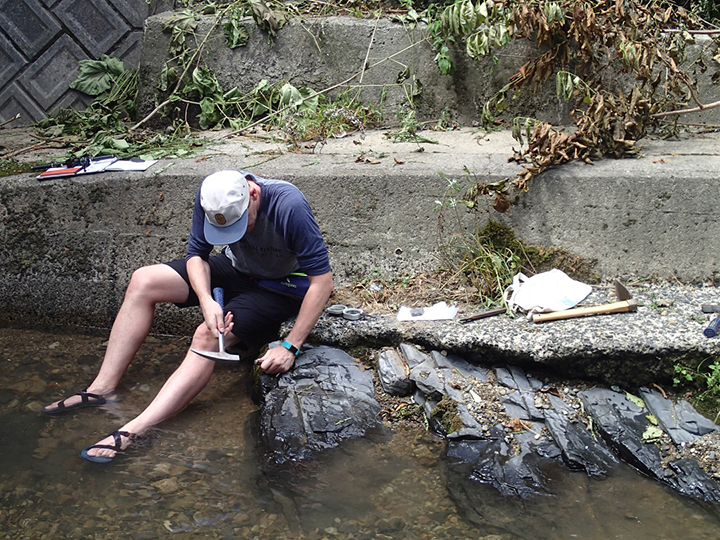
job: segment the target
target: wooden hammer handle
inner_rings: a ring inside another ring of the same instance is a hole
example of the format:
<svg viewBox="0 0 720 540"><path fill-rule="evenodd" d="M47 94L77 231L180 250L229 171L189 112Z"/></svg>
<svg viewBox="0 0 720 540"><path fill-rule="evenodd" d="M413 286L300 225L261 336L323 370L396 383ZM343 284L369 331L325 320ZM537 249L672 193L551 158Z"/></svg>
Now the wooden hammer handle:
<svg viewBox="0 0 720 540"><path fill-rule="evenodd" d="M633 300L626 300L624 301L616 302L603 305L590 307L569 309L545 314L537 314L532 317L533 322L537 323L574 318L592 315L619 313L635 311L637 307L637 302Z"/></svg>

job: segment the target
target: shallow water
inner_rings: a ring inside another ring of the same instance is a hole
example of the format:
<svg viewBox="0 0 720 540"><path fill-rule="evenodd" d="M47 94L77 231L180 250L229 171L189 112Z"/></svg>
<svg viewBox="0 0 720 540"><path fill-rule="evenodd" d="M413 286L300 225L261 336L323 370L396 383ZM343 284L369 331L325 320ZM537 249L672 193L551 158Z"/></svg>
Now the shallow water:
<svg viewBox="0 0 720 540"><path fill-rule="evenodd" d="M716 539L720 530L719 511L678 496L627 467L608 480L590 480L582 473L561 472L552 482L557 495L526 502L509 501L480 486L458 482L445 468L443 442L429 434L407 429L381 439L352 442L315 460L285 469L266 469L257 448L257 407L249 397L247 370L234 366L219 366L211 383L188 409L152 433L150 443L108 465L90 464L78 458L77 453L137 414L149 401L182 357L188 341L183 338L150 338L126 376L119 401L103 409L87 409L55 417L42 414L39 408L48 402L83 388L94 375L104 350L104 337L0 329L0 538L216 538L348 538L459 539L465 538L592 539Z"/></svg>

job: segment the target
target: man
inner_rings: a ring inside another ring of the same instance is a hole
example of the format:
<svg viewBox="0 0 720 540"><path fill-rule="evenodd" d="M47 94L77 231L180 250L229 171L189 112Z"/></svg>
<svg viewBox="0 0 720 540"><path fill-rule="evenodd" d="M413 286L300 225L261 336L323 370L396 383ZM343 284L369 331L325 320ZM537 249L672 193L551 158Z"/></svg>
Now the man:
<svg viewBox="0 0 720 540"><path fill-rule="evenodd" d="M280 346L272 347L256 361L267 374L281 374L293 366L295 357L319 318L334 287L327 249L307 200L297 188L288 182L260 178L241 171L221 171L208 176L201 185L196 198L185 260L143 267L133 273L123 302L112 328L103 362L95 379L85 390L44 407L43 412L55 414L82 407L99 406L114 398L114 391L151 328L156 303L173 302L180 306L200 306L204 319L193 335L191 349L204 351L218 350L218 332L224 333L226 345L246 348L256 343L266 343L276 338L280 323L296 315L294 326ZM149 406L138 416L104 439L82 451L81 458L105 464L128 447L136 436L181 411L205 386L213 373L214 362L189 350L181 364L166 382ZM301 299L260 287L257 280L282 278L296 272L308 274L308 289ZM211 291L216 287L224 288L226 313L213 298ZM227 245L220 255L210 255L214 245Z"/></svg>

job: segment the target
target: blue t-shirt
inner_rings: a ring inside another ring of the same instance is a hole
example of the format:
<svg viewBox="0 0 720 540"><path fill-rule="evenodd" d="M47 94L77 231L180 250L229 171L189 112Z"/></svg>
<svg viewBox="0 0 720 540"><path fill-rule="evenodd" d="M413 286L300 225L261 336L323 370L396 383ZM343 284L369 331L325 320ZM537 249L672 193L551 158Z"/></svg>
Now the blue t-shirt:
<svg viewBox="0 0 720 540"><path fill-rule="evenodd" d="M260 178L243 171L238 171L261 187L261 202L254 228L239 241L229 245L223 251L237 270L251 277L273 279L284 277L293 272L303 272L309 275L318 275L331 271L327 248L308 202L298 188L286 181ZM188 242L186 259L197 255L207 260L214 246L206 241L203 227L206 217L200 202L199 189L194 206L192 226Z"/></svg>

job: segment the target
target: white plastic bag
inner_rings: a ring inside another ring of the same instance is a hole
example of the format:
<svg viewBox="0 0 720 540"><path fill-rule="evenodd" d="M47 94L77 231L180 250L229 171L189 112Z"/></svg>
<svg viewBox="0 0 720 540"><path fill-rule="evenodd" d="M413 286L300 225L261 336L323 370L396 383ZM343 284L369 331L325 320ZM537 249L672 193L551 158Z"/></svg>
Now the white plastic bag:
<svg viewBox="0 0 720 540"><path fill-rule="evenodd" d="M510 310L515 311L522 308L530 317L536 313L559 311L572 308L587 297L592 290L591 286L572 279L560 270L554 269L533 276L529 278L520 272L514 276L512 285L507 288L504 293L504 298Z"/></svg>

